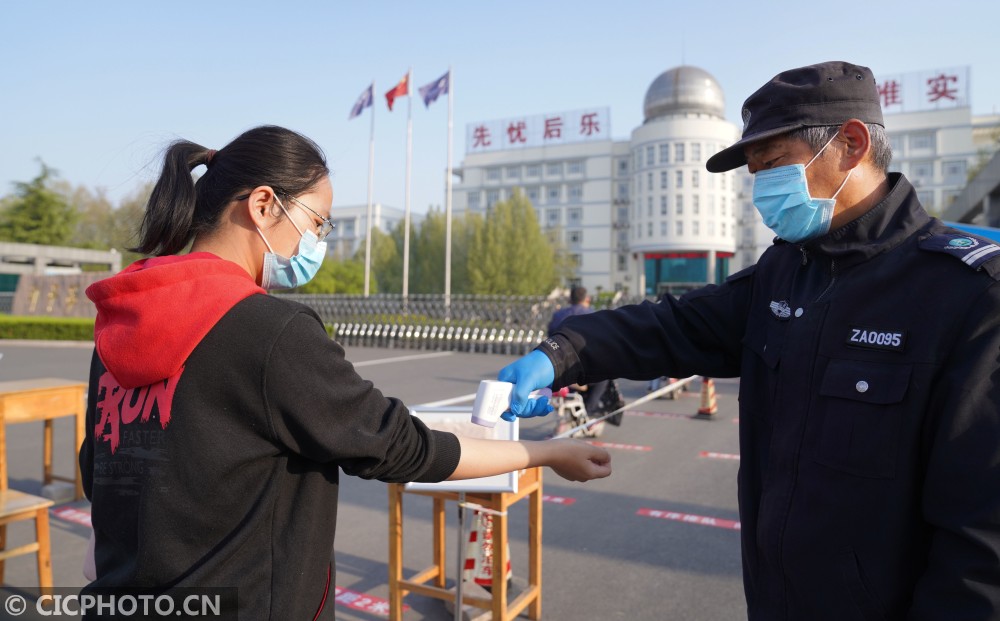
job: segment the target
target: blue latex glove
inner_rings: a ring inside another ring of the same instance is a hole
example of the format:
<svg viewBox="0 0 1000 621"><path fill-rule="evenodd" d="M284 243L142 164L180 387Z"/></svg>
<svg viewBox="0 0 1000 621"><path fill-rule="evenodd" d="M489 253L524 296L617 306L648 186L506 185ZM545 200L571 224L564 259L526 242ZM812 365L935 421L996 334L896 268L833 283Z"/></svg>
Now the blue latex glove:
<svg viewBox="0 0 1000 621"><path fill-rule="evenodd" d="M551 386L554 380L554 366L547 356L540 351L535 350L505 367L498 373L498 380L514 383L514 387L511 398L511 406L509 411L503 413L500 417L509 422L513 422L516 417L526 418L545 415L553 410L547 397L532 399L528 395L535 390Z"/></svg>

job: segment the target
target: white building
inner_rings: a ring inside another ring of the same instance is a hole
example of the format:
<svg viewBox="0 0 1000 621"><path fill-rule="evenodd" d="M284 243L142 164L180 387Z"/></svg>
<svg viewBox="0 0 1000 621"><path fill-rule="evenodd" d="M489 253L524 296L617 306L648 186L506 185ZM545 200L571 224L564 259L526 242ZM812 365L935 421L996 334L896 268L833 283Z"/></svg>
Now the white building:
<svg viewBox="0 0 1000 621"><path fill-rule="evenodd" d="M330 217L336 226L327 239L328 244L327 255L337 259L351 258L358 251L366 237L367 231L367 205L351 205L331 208ZM372 204L372 217L373 227L388 235L405 217L404 210L376 203ZM411 234L414 227L418 226L424 215L411 212Z"/></svg>
<svg viewBox="0 0 1000 621"><path fill-rule="evenodd" d="M611 139L609 112L606 107L469 124L467 128L466 151L453 197L455 212L485 212L497 202L509 198L516 189L521 189L537 209L541 226L564 241L577 266L576 281L593 290L629 290L652 294L725 278L735 247L737 173L710 175L703 166L708 157L737 139L739 129L724 119L723 92L712 76L697 67L681 66L663 73L652 82L645 99L645 121L626 142Z"/></svg>

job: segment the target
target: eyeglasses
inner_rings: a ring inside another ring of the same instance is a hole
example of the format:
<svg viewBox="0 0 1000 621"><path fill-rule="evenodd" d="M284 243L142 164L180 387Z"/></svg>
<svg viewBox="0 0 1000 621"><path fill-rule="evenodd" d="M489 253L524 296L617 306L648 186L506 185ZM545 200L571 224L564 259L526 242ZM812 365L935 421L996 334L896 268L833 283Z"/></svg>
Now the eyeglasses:
<svg viewBox="0 0 1000 621"><path fill-rule="evenodd" d="M295 203L298 206L306 210L321 220L321 221L317 235L319 241L323 241L333 230L336 226L329 217L324 217L303 203L293 196L289 196L289 199Z"/></svg>
<svg viewBox="0 0 1000 621"><path fill-rule="evenodd" d="M323 241L333 230L336 226L329 217L324 217L311 208L306 205L293 196L289 195L287 197L298 206L306 210L320 219L319 229L316 234L319 241ZM233 200L241 201L249 198L250 193L235 197Z"/></svg>

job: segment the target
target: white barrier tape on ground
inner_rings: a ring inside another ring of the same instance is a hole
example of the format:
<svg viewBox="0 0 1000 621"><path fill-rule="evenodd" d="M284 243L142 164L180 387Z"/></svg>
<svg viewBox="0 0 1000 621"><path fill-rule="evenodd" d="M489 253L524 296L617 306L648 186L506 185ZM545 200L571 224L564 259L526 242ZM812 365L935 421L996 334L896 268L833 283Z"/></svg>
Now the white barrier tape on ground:
<svg viewBox="0 0 1000 621"><path fill-rule="evenodd" d="M587 422L582 425L575 427L553 437L553 439L568 438L579 431L585 430L590 427L609 418L627 410L646 403L660 396L679 389L699 376L695 375L674 382L662 388L652 392L630 403L626 404L622 407L605 415Z"/></svg>

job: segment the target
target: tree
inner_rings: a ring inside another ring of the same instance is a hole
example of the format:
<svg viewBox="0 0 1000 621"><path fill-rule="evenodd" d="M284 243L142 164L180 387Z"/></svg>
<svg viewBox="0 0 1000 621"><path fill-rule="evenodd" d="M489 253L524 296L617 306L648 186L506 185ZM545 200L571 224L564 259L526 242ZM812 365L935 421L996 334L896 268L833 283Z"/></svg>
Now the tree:
<svg viewBox="0 0 1000 621"><path fill-rule="evenodd" d="M487 215L482 227L472 234L473 244L467 258L468 271L472 293L481 294L516 295L535 295L549 292L558 282L556 248L540 229L536 213L531 204L521 192L516 190L510 199L496 203Z"/></svg>
<svg viewBox="0 0 1000 621"><path fill-rule="evenodd" d="M364 263L357 260L350 260L344 261L327 258L323 263L317 275L309 282L293 291L297 293L322 294L363 294L364 272Z"/></svg>
<svg viewBox="0 0 1000 621"><path fill-rule="evenodd" d="M401 251L394 234L387 234L374 227L372 228L370 269L371 273L370 293L401 293L402 282L401 273L402 268ZM355 255L355 259L363 264L365 259L365 245L364 240Z"/></svg>
<svg viewBox="0 0 1000 621"><path fill-rule="evenodd" d="M58 173L40 161L41 173L30 182L16 182L14 196L0 214L0 240L15 242L49 245L66 245L72 236L79 216L63 196L51 188L51 181Z"/></svg>

